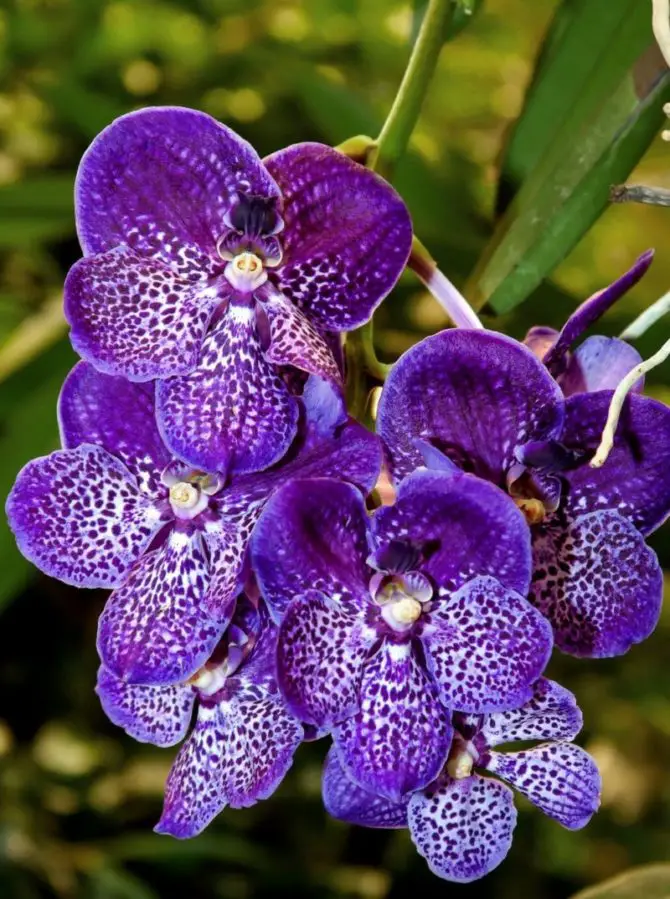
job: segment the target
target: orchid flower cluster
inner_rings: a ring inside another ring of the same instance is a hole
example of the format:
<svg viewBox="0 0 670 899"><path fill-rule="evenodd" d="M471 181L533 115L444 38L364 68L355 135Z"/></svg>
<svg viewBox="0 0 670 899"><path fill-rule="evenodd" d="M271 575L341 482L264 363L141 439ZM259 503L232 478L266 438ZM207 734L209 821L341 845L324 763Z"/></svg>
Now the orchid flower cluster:
<svg viewBox="0 0 670 899"><path fill-rule="evenodd" d="M626 400L608 457L601 467L591 465L617 384L641 360L629 343L596 335L575 346L583 332L644 273L652 258L646 253L625 276L581 306L559 333L534 327L523 343L476 326L448 329L418 343L393 365L379 400L375 435L346 414L343 334L365 324L399 278L410 256L413 226L402 199L382 178L332 148L307 142L262 159L235 133L202 113L178 108L153 108L122 116L98 136L82 160L76 184L77 227L84 254L65 280L65 312L79 361L63 384L58 410L62 448L22 468L6 506L20 550L42 571L71 585L112 590L100 619L98 696L109 718L137 740L166 747L182 743L167 781L159 833L193 838L225 807L247 807L277 790L303 740L331 738L323 776L324 807L336 818L368 827L405 828L435 874L462 883L483 876L501 862L510 847L516 814L511 786L567 829L585 826L599 805L600 779L595 763L574 741L583 723L574 695L543 675L553 649L589 659L619 655L651 634L663 598L661 568L645 539L670 513L670 410L636 389ZM384 465L395 491L394 502L382 506L374 489ZM511 752L499 748L517 740L534 745Z"/></svg>

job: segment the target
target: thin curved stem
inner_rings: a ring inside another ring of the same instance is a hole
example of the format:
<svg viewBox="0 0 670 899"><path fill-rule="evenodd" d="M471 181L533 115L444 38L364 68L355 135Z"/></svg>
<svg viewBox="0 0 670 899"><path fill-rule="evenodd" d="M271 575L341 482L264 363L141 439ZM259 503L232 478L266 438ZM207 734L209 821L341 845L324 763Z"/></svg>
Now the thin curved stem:
<svg viewBox="0 0 670 899"><path fill-rule="evenodd" d="M430 0L400 86L393 105L377 140L377 145L369 165L389 180L396 164L405 151L419 116L425 95L433 75L444 39L445 30L453 10L452 0Z"/></svg>

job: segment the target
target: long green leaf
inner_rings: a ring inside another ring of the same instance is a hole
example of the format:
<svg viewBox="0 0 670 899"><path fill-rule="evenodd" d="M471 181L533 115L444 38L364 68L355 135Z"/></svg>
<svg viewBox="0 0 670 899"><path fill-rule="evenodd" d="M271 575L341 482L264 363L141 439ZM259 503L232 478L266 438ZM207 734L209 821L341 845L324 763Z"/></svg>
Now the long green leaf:
<svg viewBox="0 0 670 899"><path fill-rule="evenodd" d="M638 43L646 35L647 48L618 80L610 81L617 68L610 62L606 67L608 78L595 69L582 85L582 91L536 161L529 151L523 163L530 171L499 224L466 289L468 297L479 307L489 302L498 313L509 310L525 300L576 244L607 207L611 184L625 179L644 153L664 121L662 105L670 99L670 74L653 41L647 12L641 22L639 5L626 3L628 14L619 23L612 41ZM563 51L555 43L545 67L555 66ZM569 42L573 30L564 24L561 43ZM599 57L609 59L616 52L609 43ZM602 0L582 0L596 3Z"/></svg>
<svg viewBox="0 0 670 899"><path fill-rule="evenodd" d="M3 463L0 469L0 497L6 497L18 471L30 458L45 454L57 447L58 439L55 405L63 379L76 360L67 340L64 339L0 385L0 457ZM34 570L20 554L4 517L0 517L0 609L26 584Z"/></svg>
<svg viewBox="0 0 670 899"><path fill-rule="evenodd" d="M572 897L574 899L670 899L670 864L656 864L633 869L593 887L580 892Z"/></svg>

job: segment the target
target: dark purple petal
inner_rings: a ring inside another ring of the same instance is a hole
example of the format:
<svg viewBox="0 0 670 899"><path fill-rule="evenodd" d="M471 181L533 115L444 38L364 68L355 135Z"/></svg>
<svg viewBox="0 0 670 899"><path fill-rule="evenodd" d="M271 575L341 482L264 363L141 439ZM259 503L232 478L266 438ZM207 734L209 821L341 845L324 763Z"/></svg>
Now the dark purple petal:
<svg viewBox="0 0 670 899"><path fill-rule="evenodd" d="M300 310L279 293L273 292L262 305L262 310L268 319L270 344L265 354L267 360L278 365L291 365L305 372L317 375L341 388L342 384L342 375L328 343Z"/></svg>
<svg viewBox="0 0 670 899"><path fill-rule="evenodd" d="M601 390L614 390L622 379L643 359L634 347L620 339L596 335L586 339L571 357L565 372L558 380L565 396ZM642 393L644 381L641 377L632 390Z"/></svg>
<svg viewBox="0 0 670 899"><path fill-rule="evenodd" d="M79 362L69 373L61 390L58 409L61 438L64 448L74 448L84 443L93 443L101 446L124 463L131 473L137 477L140 486L150 497L166 493L160 482L161 472L172 458L160 437L156 423L153 385L134 383L122 378L102 374L86 362Z"/></svg>
<svg viewBox="0 0 670 899"><path fill-rule="evenodd" d="M164 545L141 559L131 571L123 585L110 596L99 622L98 648L102 661L116 676L135 684L174 684L187 680L207 661L226 627L228 621L213 621L202 610L202 602L209 584L209 562L205 556L199 531L188 537L183 532L173 531Z"/></svg>
<svg viewBox="0 0 670 899"><path fill-rule="evenodd" d="M76 181L76 212L79 238L86 255L104 252L120 245L127 245L141 255L168 264L185 277L210 274L222 265L216 251L217 241L227 230L223 219L236 201L238 193L268 197L277 196L278 190L253 148L229 129L202 112L178 107L154 107L133 112L117 119L97 136L82 159Z"/></svg>
<svg viewBox="0 0 670 899"><path fill-rule="evenodd" d="M514 450L528 441L552 438L559 434L563 415L563 398L557 385L530 350L508 337L487 331L453 329L428 337L407 351L394 366L385 384L378 410L377 430L385 444L393 477L396 482L422 464L422 457L414 442L418 438L430 441L461 467L502 487L508 470L515 460Z"/></svg>
<svg viewBox="0 0 670 899"><path fill-rule="evenodd" d="M566 403L566 424L561 440L567 447L586 454L584 464L564 473L568 487L564 508L571 516L603 509L616 510L629 519L646 535L663 522L670 512L670 408L652 398L631 395L627 398L617 427L613 449L604 465L596 470L588 465L600 441L612 395L609 391L572 396Z"/></svg>
<svg viewBox="0 0 670 899"><path fill-rule="evenodd" d="M31 461L19 473L6 503L6 512L20 551L43 572L71 584L82 587L113 587L122 582L128 570L149 544L162 523L159 512L139 490L136 481L124 465L100 447L84 444L76 449L59 451Z"/></svg>
<svg viewBox="0 0 670 899"><path fill-rule="evenodd" d="M99 670L96 690L105 713L113 723L121 727L136 740L164 747L175 745L185 737L191 720L196 690L188 685L157 686L129 684L118 678L102 665Z"/></svg>
<svg viewBox="0 0 670 899"><path fill-rule="evenodd" d="M529 701L522 706L515 709L497 712L485 717L482 722L479 716L462 716L462 723L466 728L471 727L480 733L489 747L515 741L538 740L572 740L582 728L582 715L573 694L555 682L541 677L534 686L533 695Z"/></svg>
<svg viewBox="0 0 670 899"><path fill-rule="evenodd" d="M440 702L435 685L420 664L410 643L396 644L384 641L375 655L366 662L360 686L360 711L333 730L334 741L340 759L349 775L363 788L396 801L403 795L423 787L435 779L446 762L452 738L450 714Z"/></svg>
<svg viewBox="0 0 670 899"><path fill-rule="evenodd" d="M190 375L162 381L157 385L157 412L160 429L167 445L177 456L208 471L243 473L267 468L284 455L297 431L298 402L291 396L274 366L266 361L261 350L253 308L232 303L223 319L211 330L204 342L198 367Z"/></svg>
<svg viewBox="0 0 670 899"><path fill-rule="evenodd" d="M520 706L533 696L533 686L548 662L552 646L552 634L547 622L523 597L505 588L491 577L477 577L451 596L434 603L429 613L429 624L424 627L423 641L428 667L436 681L445 705L454 710L474 713L492 711Z"/></svg>
<svg viewBox="0 0 670 899"><path fill-rule="evenodd" d="M546 743L531 749L513 753L490 753L486 768L509 782L545 813L568 829L578 829L586 825L600 805L601 778L594 760L582 749L570 743Z"/></svg>
<svg viewBox="0 0 670 899"><path fill-rule="evenodd" d="M632 644L640 642L651 634L658 620L662 603L663 577L656 555L646 544L643 537L630 522L616 512L596 512L580 516L566 523L536 529L533 538L534 570L531 600L553 626L556 647L570 654L585 657L610 657L625 653Z"/></svg>
<svg viewBox="0 0 670 899"><path fill-rule="evenodd" d="M365 563L368 553L368 523L363 495L351 485L328 478L296 480L288 483L275 493L260 517L252 538L252 561L261 591L276 619L280 619L293 599L312 589L320 591L329 598L353 608L361 607L368 596L368 572Z"/></svg>
<svg viewBox="0 0 670 899"><path fill-rule="evenodd" d="M167 780L164 810L155 831L181 838L193 837L200 833L225 806L244 807L269 796L277 787L290 767L294 753L302 739L303 728L276 699L266 698L251 702L224 701L217 705L201 705L196 728L180 752Z"/></svg>
<svg viewBox="0 0 670 899"><path fill-rule="evenodd" d="M340 391L334 388L333 384L317 376L312 375L306 381L302 396L302 401L305 411L305 421L306 429L310 438L315 441L333 437L337 428L345 424L347 420L346 405Z"/></svg>
<svg viewBox="0 0 670 899"><path fill-rule="evenodd" d="M476 776L459 780L448 779L438 789L427 794L417 793L409 799L408 822L413 842L433 873L450 881L466 883L484 876L500 864L510 849L517 816L512 791L502 783Z"/></svg>
<svg viewBox="0 0 670 899"><path fill-rule="evenodd" d="M277 655L277 670L280 687L290 709L301 721L321 727L329 727L356 713L359 707L359 687L363 666L377 634L366 630L362 624L347 613L334 601L315 591L311 591L289 603L280 628Z"/></svg>
<svg viewBox="0 0 670 899"><path fill-rule="evenodd" d="M283 262L277 273L281 291L309 316L311 320L330 330L349 330L367 321L376 307L395 285L408 260L412 238L412 226L408 211L399 195L382 178L329 147L311 142L291 146L265 159L266 167L278 184L284 199Z"/></svg>
<svg viewBox="0 0 670 899"><path fill-rule="evenodd" d="M456 590L477 575L491 575L508 588L525 595L529 587L531 570L530 535L526 521L513 501L500 489L471 475L452 475L447 472L419 471L404 480L399 488L395 506L381 507L373 516L373 536L380 546L392 541L408 543L423 553L425 560L421 567L442 590Z"/></svg>
<svg viewBox="0 0 670 899"><path fill-rule="evenodd" d="M362 789L347 776L340 762L335 748L331 747L326 758L322 780L322 792L324 807L332 817L353 824L376 828L407 828L407 808L409 796L395 802Z"/></svg>
<svg viewBox="0 0 670 899"><path fill-rule="evenodd" d="M64 314L71 327L71 343L80 356L105 373L141 381L187 373L195 367L206 331L212 315L222 299L216 288L185 282L161 262L140 257L131 249L121 246L102 254L82 259L73 266L66 279L64 291Z"/></svg>
<svg viewBox="0 0 670 899"><path fill-rule="evenodd" d="M252 504L236 516L225 492L215 506L218 517L208 521L203 534L210 563L210 577L208 589L203 598L202 610L211 618L217 621L229 621L234 607L236 597L243 586L244 576L244 565L249 539L260 509L255 510Z"/></svg>
<svg viewBox="0 0 670 899"><path fill-rule="evenodd" d="M570 317L562 329L556 341L546 354L543 360L548 369L555 377L563 373L566 364L565 355L574 342L616 302L643 277L650 266L655 252L650 250L642 254L627 272L607 287L588 298Z"/></svg>

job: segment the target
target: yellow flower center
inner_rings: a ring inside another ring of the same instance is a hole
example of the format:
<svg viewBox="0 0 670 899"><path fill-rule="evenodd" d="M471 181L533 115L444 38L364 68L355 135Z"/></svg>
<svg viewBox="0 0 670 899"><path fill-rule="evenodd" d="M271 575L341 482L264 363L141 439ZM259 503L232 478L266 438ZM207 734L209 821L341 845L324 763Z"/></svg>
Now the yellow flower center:
<svg viewBox="0 0 670 899"><path fill-rule="evenodd" d="M389 610L390 615L400 624L406 625L414 623L421 616L422 610L422 605L418 600L408 596L405 597L393 603Z"/></svg>
<svg viewBox="0 0 670 899"><path fill-rule="evenodd" d="M538 498L518 498L514 501L524 515L529 525L533 525L541 523L544 519L546 515L546 510L544 504Z"/></svg>
<svg viewBox="0 0 670 899"><path fill-rule="evenodd" d="M172 505L178 508L187 510L195 508L199 501L200 497L200 492L197 487L187 482L178 482L169 489L169 495Z"/></svg>

